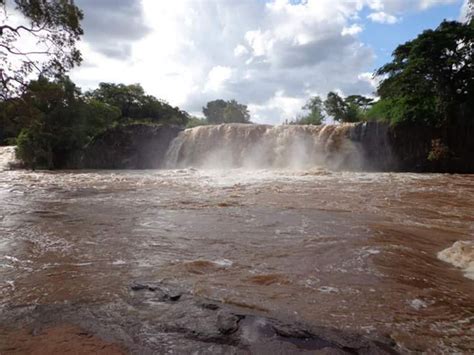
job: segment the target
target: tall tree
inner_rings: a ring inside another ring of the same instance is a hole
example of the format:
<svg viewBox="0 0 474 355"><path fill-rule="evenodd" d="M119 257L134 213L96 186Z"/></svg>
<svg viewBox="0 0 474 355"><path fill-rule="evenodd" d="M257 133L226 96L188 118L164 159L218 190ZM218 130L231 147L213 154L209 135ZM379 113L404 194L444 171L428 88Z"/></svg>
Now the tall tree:
<svg viewBox="0 0 474 355"><path fill-rule="evenodd" d="M347 109L346 104L342 98L338 94L333 92L329 92L325 101L324 102L324 107L328 115L332 116L335 121L343 121L345 116L346 111Z"/></svg>
<svg viewBox="0 0 474 355"><path fill-rule="evenodd" d="M397 47L393 53L393 60L379 69L376 74L384 78L377 90L381 100L378 106L384 106L388 108L387 114L392 121L403 121L424 122L437 125L442 125L455 118L461 116L468 117L474 113L474 25L451 21L444 21L434 30L426 30L415 39Z"/></svg>
<svg viewBox="0 0 474 355"><path fill-rule="evenodd" d="M335 121L344 122L357 122L365 119L366 113L373 103L373 99L358 95L351 95L345 98L340 97L337 93L329 92L327 98L324 102L324 106L327 113L334 118Z"/></svg>
<svg viewBox="0 0 474 355"><path fill-rule="evenodd" d="M210 124L231 123L250 123L250 115L248 109L246 105L241 104L234 100L226 101L219 99L207 103L206 107L203 107L203 113Z"/></svg>
<svg viewBox="0 0 474 355"><path fill-rule="evenodd" d="M7 99L17 95L27 86L27 77L33 72L44 77L50 77L63 74L73 67L81 63L81 55L75 44L83 33L80 23L83 17L81 10L74 4L74 0L0 0L0 98ZM20 16L10 16L10 13L21 13L21 22L17 21Z"/></svg>
<svg viewBox="0 0 474 355"><path fill-rule="evenodd" d="M58 167L67 157L69 153L83 146L86 142L87 135L85 131L84 110L79 89L67 78L52 82L45 78L41 77L36 81L31 81L18 104L18 112L23 128L17 140L18 147L17 152L18 157L29 167L38 167L51 168Z"/></svg>
<svg viewBox="0 0 474 355"><path fill-rule="evenodd" d="M128 119L137 120L144 120L153 122L170 123L181 125L186 125L190 116L186 112L181 110L177 107L173 107L166 102L158 99L151 95L147 95L140 84L131 84L131 85L107 83L100 83L99 88L87 93L87 96L116 107L120 109L122 122Z"/></svg>
<svg viewBox="0 0 474 355"><path fill-rule="evenodd" d="M299 118L294 121L290 122L290 124L304 125L321 125L324 119L323 110L323 101L319 96L315 96L310 98L307 102L302 108L304 110L309 111L307 114Z"/></svg>

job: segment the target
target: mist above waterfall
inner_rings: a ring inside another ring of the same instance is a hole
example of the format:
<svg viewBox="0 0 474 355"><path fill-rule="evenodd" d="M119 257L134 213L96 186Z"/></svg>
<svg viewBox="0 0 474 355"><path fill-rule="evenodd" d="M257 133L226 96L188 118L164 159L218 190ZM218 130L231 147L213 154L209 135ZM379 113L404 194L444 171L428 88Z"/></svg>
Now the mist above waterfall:
<svg viewBox="0 0 474 355"><path fill-rule="evenodd" d="M185 130L178 135L171 144L165 158L167 168L185 168L189 167L206 168L236 168L259 169L296 169L325 168L333 170L356 170L362 168L362 156L356 144L349 139L348 134L352 124L315 126L309 125L287 125L277 126L250 124L223 124L219 125L201 126Z"/></svg>

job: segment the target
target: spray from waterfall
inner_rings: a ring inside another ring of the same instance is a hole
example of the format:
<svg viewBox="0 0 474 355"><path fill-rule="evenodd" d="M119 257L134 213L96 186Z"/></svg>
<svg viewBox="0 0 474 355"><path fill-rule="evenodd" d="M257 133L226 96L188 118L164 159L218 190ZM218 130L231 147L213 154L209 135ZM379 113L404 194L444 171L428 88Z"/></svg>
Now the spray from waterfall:
<svg viewBox="0 0 474 355"><path fill-rule="evenodd" d="M13 146L0 146L0 171L10 169L10 165L17 163L15 157L15 147Z"/></svg>
<svg viewBox="0 0 474 355"><path fill-rule="evenodd" d="M307 125L289 125L275 126L251 124L223 124L221 125L200 126L183 131L172 142L166 154L165 161L166 168L237 168L260 169L294 169L325 168L333 170L350 169L360 169L362 165L361 155L356 144L347 137L352 124L315 126Z"/></svg>

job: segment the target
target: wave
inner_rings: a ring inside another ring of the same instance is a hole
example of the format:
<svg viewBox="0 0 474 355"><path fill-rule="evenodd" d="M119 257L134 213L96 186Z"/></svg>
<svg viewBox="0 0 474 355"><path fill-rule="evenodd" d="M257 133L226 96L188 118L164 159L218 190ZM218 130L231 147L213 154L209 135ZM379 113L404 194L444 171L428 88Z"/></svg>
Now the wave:
<svg viewBox="0 0 474 355"><path fill-rule="evenodd" d="M440 251L437 255L438 259L451 264L463 270L464 276L470 279L474 280L474 241L457 241L450 247L444 250Z"/></svg>

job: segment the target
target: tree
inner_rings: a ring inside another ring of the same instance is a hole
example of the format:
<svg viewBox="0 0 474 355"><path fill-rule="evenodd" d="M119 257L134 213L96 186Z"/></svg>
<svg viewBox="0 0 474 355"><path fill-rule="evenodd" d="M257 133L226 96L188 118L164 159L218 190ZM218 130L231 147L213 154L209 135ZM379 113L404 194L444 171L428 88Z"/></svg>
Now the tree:
<svg viewBox="0 0 474 355"><path fill-rule="evenodd" d="M240 104L234 100L226 101L219 99L207 103L206 107L203 107L203 113L210 124L231 123L250 123L250 115L247 106Z"/></svg>
<svg viewBox="0 0 474 355"><path fill-rule="evenodd" d="M321 125L324 119L323 110L323 101L319 96L315 96L310 98L307 102L301 109L309 111L309 113L299 118L294 121L290 122L290 124L303 125Z"/></svg>
<svg viewBox="0 0 474 355"><path fill-rule="evenodd" d="M342 98L338 94L333 92L329 92L325 101L324 102L324 107L328 115L332 116L335 121L343 121L345 116L346 111L347 109L346 104Z"/></svg>
<svg viewBox="0 0 474 355"><path fill-rule="evenodd" d="M124 122L128 120L141 120L153 122L171 123L185 126L189 118L188 114L177 107L173 107L164 101L158 99L151 95L147 95L140 84L131 84L131 85L107 83L100 83L99 88L90 92L86 93L86 96L115 107L119 108L121 115L121 121Z"/></svg>
<svg viewBox="0 0 474 355"><path fill-rule="evenodd" d="M415 122L440 126L446 124L458 117L471 118L474 112L474 25L451 21L444 21L434 30L426 30L415 39L397 47L393 53L393 60L379 69L376 74L384 78L378 88L378 93L381 99L377 104L378 108L385 107L385 113L392 122Z"/></svg>
<svg viewBox="0 0 474 355"><path fill-rule="evenodd" d="M143 100L145 96L144 90L140 84L135 84L129 85L109 83L100 83L99 88L86 94L88 96L97 100L119 108L121 113L121 117L128 118L136 118L137 113L143 105Z"/></svg>
<svg viewBox="0 0 474 355"><path fill-rule="evenodd" d="M209 124L207 120L198 117L192 116L190 116L189 120L186 126L186 128L193 128L199 126L207 125Z"/></svg>
<svg viewBox="0 0 474 355"><path fill-rule="evenodd" d="M5 101L0 101L0 145L15 145L15 140L21 130L21 122L19 122L16 112L18 102L18 98Z"/></svg>
<svg viewBox="0 0 474 355"><path fill-rule="evenodd" d="M208 122L212 124L224 123L225 121L224 115L225 109L227 106L227 102L221 99L211 101L206 104L206 107L203 107L202 111Z"/></svg>
<svg viewBox="0 0 474 355"><path fill-rule="evenodd" d="M120 114L118 109L105 103L84 98L79 88L66 77L51 81L41 76L38 80L30 82L20 99L15 101L15 119L20 122L22 129L17 139L17 154L27 167L34 168L40 167L50 169L63 167L67 165L74 153L81 149L96 135L108 127Z"/></svg>
<svg viewBox="0 0 474 355"><path fill-rule="evenodd" d="M60 76L81 62L81 56L75 45L83 33L80 22L84 16L73 0L0 0L0 17L1 21L0 30L0 98L5 100L18 95L27 87L27 77L34 72L44 77ZM7 12L14 9L22 14L27 23L19 24L7 23L10 19Z"/></svg>
<svg viewBox="0 0 474 355"><path fill-rule="evenodd" d="M373 103L373 99L358 95L351 95L343 99L337 93L329 92L327 98L324 102L324 106L327 113L334 118L335 121L346 122L357 122L366 119L367 112Z"/></svg>

